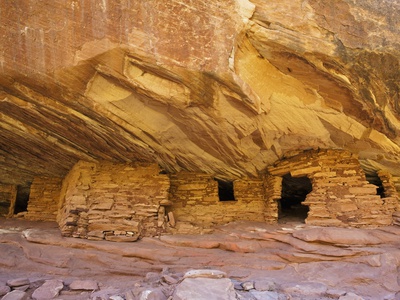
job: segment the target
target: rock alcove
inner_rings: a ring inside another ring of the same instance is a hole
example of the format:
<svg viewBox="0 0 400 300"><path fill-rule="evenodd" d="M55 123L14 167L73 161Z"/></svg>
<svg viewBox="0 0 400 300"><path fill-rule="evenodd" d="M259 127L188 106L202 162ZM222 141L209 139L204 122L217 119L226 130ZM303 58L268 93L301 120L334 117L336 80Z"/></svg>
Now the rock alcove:
<svg viewBox="0 0 400 300"><path fill-rule="evenodd" d="M103 238L116 235L145 236L167 231L180 222L202 227L243 219L275 223L280 217L280 208L286 208L288 185L299 183L300 188L290 192L293 199L306 192L299 178L309 178L312 188L300 207L310 209L303 219L308 224L347 226L381 226L391 223L391 214L397 210L397 185L399 174L399 57L399 6L396 1L357 3L348 0L330 1L323 4L313 1L280 1L270 5L258 0L223 0L210 4L195 0L190 8L182 2L156 1L118 1L90 6L86 1L43 1L33 7L25 1L2 4L0 95L0 175L2 215L11 217L16 213L29 219L57 220L69 234L81 237ZM31 187L27 208L20 208L21 191ZM113 229L103 224L115 219L122 224ZM144 211L135 215L129 211L140 204ZM375 185L385 192L376 198ZM376 207L362 208L366 199ZM290 168L279 167L289 162Z"/></svg>
<svg viewBox="0 0 400 300"><path fill-rule="evenodd" d="M398 299L399 242L400 133L400 1L308 0L218 0L214 1L120 0L45 0L39 1L17 0L0 3L0 251L0 292L39 298L39 286L53 273L59 299L110 299L104 287L136 283L112 299L143 299L153 293L180 300L172 291L190 268L220 268L227 272L223 279L234 295L247 298L268 297L331 299L359 299L357 293L368 299ZM76 294L71 287L77 277L94 278L106 284L99 293ZM283 212L288 205L305 209L300 223L284 222ZM262 283L266 270L273 280ZM267 286L275 291L263 291L259 284ZM29 278L15 279L29 272ZM158 291L144 290L157 285Z"/></svg>

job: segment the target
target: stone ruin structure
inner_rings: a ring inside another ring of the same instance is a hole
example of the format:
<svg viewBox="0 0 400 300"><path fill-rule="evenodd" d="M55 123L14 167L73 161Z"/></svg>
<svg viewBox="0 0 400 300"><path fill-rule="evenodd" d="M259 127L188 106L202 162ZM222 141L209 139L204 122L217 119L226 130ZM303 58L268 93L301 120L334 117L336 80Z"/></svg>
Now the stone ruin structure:
<svg viewBox="0 0 400 300"><path fill-rule="evenodd" d="M288 221L292 212L308 224L327 226L380 226L398 222L397 214L400 167L400 24L400 6L398 1L308 0L281 0L277 1L239 0L191 1L190 6L184 1L102 1L42 0L34 5L25 1L2 1L0 12L0 196L0 215L10 217L16 214L31 220L57 220L64 235L92 239L129 240L171 232L195 231L237 220L250 220L272 223Z"/></svg>
<svg viewBox="0 0 400 300"><path fill-rule="evenodd" d="M372 227L390 225L393 221L393 215L399 208L398 186L399 178L392 176L387 170L376 173L375 184L369 182L358 161L357 156L347 151L339 150L309 150L281 160L269 168L257 178L243 178L230 181L215 178L209 174L184 171L168 175L155 164L140 163L134 164L121 164L102 161L97 163L80 161L73 167L65 178L35 178L31 186L27 210L23 215L28 220L57 221L64 236L84 238L95 240L124 241L135 241L139 238L147 236L156 236L167 233L181 233L194 232L235 221L246 220L275 224L288 213L294 213L304 219L296 219L311 225L347 227ZM11 215L16 196L15 188L1 186L3 195L9 193L10 207L6 214Z"/></svg>
<svg viewBox="0 0 400 300"><path fill-rule="evenodd" d="M378 172L377 176L382 183L382 193L378 194L379 186L369 183L364 172L361 167L356 156L346 151L329 150L325 151L309 151L287 159L283 160L269 169L270 176L277 176L284 181L286 173L295 178L305 177L311 181L312 189L301 204L307 206L309 210L306 220L306 224L328 226L352 226L357 227L390 225L392 221L392 214L399 208L399 201L398 194L391 176L388 172Z"/></svg>

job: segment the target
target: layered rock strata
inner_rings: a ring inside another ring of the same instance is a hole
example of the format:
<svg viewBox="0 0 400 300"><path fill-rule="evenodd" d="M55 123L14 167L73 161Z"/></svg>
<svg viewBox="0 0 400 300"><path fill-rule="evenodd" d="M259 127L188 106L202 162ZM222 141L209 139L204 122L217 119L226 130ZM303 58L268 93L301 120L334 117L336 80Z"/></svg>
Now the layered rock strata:
<svg viewBox="0 0 400 300"><path fill-rule="evenodd" d="M64 287L54 299L81 300L104 298L138 299L152 293L152 297L164 295L166 300L177 290L183 291L178 286L187 278L202 278L213 276L214 280L226 276L232 283L238 298L250 300L259 297L263 299L348 299L344 295L356 294L364 300L387 299L398 299L400 287L398 280L400 226L389 226L376 229L338 228L321 228L305 225L270 226L264 223L243 221L217 227L212 235L173 235L144 239L134 245L101 241L95 242L86 240L61 237L55 223L0 219L0 247L3 254L0 258L0 296L10 291L10 287L24 287L28 297L47 280L58 280L64 282ZM215 297L226 295L221 289L217 289ZM262 291L275 292L270 294Z"/></svg>
<svg viewBox="0 0 400 300"><path fill-rule="evenodd" d="M78 160L126 162L138 161L159 164L168 172L191 171L217 175L222 178L256 177L258 173L294 150L314 148L341 148L357 154L364 169L368 174L384 168L399 176L399 60L399 2L373 0L361 3L349 0L319 2L314 0L301 1L283 0L271 4L260 0L220 0L212 3L168 1L46 1L33 5L29 1L7 2L2 5L0 32L0 181L4 184L29 185L35 176L64 177Z"/></svg>

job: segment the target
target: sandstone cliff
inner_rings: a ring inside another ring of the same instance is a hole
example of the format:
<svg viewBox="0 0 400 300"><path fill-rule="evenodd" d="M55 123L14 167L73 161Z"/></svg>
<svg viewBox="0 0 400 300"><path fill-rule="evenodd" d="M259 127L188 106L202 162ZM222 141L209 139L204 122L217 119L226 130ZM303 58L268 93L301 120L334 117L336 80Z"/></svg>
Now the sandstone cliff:
<svg viewBox="0 0 400 300"><path fill-rule="evenodd" d="M78 160L95 161L100 159L121 162L156 162L168 172L183 170L205 172L228 178L255 176L279 159L299 150L314 148L340 148L358 154L363 167L368 173L384 168L399 176L399 115L400 5L398 1L310 0L280 0L273 3L259 0L177 1L124 0L82 1L19 0L3 2L0 9L0 181L5 184L28 184L36 176L64 176Z"/></svg>

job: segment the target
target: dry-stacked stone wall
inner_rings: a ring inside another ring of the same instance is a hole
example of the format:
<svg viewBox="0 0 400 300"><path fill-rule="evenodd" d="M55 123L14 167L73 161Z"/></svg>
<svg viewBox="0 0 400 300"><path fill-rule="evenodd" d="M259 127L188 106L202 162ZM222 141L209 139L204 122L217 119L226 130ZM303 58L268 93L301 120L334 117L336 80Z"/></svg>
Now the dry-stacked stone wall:
<svg viewBox="0 0 400 300"><path fill-rule="evenodd" d="M107 162L94 163L84 162L78 162L64 179L60 202L60 211L58 220L63 235L97 240L128 241L133 241L140 237L157 235L164 231L166 224L165 205L169 204L168 200L169 180L168 176L160 173L159 165L135 164L118 164Z"/></svg>
<svg viewBox="0 0 400 300"><path fill-rule="evenodd" d="M392 181L396 189L398 195L400 192L400 176L398 176L392 175L391 177L391 181Z"/></svg>
<svg viewBox="0 0 400 300"><path fill-rule="evenodd" d="M266 221L265 214L267 210L264 195L264 185L262 179L257 179L235 180L233 186L234 199L230 201L221 201L218 192L218 182L210 175L197 173L181 172L170 176L171 183L170 194L170 199L173 205L167 209L173 212L175 219L180 222L185 222L202 227L208 227L219 224L224 224L239 220Z"/></svg>
<svg viewBox="0 0 400 300"><path fill-rule="evenodd" d="M394 226L395 225L400 225L400 211L399 198L398 194L400 185L400 177L396 177L394 176L389 172L385 170L381 170L377 172L382 184L385 198L384 199L385 202L391 201L392 204L396 206L396 210L393 214L392 217Z"/></svg>
<svg viewBox="0 0 400 300"><path fill-rule="evenodd" d="M30 190L29 199L27 208L27 212L25 215L25 219L39 221L56 221L58 210L58 204L60 196L60 191L62 182L62 178L35 177L31 185Z"/></svg>
<svg viewBox="0 0 400 300"><path fill-rule="evenodd" d="M8 185L0 184L0 217L10 217L13 215L17 193L17 186L15 185Z"/></svg>
<svg viewBox="0 0 400 300"><path fill-rule="evenodd" d="M392 213L397 210L398 204L397 195L394 196L393 184L384 183L384 188L390 188L390 192L383 198L377 194L377 186L369 183L366 179L365 174L361 168L356 155L346 151L334 150L321 150L319 151L308 151L298 155L281 161L277 164L269 169L269 173L274 176L282 176L289 173L294 177L306 176L311 179L313 188L307 197L303 204L309 206L309 212L306 222L308 224L326 226L353 226L357 227L366 226L377 226L388 225L392 223ZM380 180L384 179L384 175L382 175Z"/></svg>
<svg viewBox="0 0 400 300"><path fill-rule="evenodd" d="M264 185L265 189L265 199L266 203L265 220L268 223L273 224L278 222L278 202L281 198L282 192L282 177L277 176L265 175L265 181Z"/></svg>

